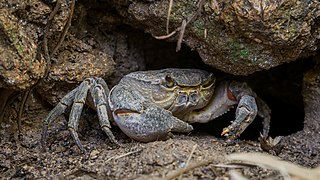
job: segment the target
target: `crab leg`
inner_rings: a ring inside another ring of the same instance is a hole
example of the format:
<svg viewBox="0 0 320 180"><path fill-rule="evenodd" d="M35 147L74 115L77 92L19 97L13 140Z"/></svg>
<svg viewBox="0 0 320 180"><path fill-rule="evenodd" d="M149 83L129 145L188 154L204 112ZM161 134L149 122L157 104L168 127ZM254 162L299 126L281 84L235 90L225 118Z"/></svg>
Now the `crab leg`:
<svg viewBox="0 0 320 180"><path fill-rule="evenodd" d="M65 112L66 108L68 107L72 104L75 97L76 92L78 91L79 87L78 87L74 89L62 98L58 104L51 110L45 120L44 119L41 141L41 142L43 149L46 145L48 127L52 121Z"/></svg>
<svg viewBox="0 0 320 180"><path fill-rule="evenodd" d="M263 117L263 130L262 137L268 137L269 132L270 128L270 122L271 118L270 113L271 115L271 110L268 106L261 98L257 97L256 96L256 100L258 108L258 113L257 115L261 117L262 119Z"/></svg>
<svg viewBox="0 0 320 180"><path fill-rule="evenodd" d="M222 135L226 136L229 142L239 137L242 132L249 126L257 115L263 118L263 137L267 137L269 132L270 126L270 115L271 111L265 102L258 97L251 89L246 83L234 82L233 80L230 84L228 88L234 98L239 101L238 106L236 112L236 119L232 123L232 124L227 127L223 129Z"/></svg>
<svg viewBox="0 0 320 180"><path fill-rule="evenodd" d="M78 91L75 96L73 105L70 113L68 125L69 130L73 138L80 149L82 151L84 151L84 149L79 139L77 132L76 132L78 128L80 116L84 105L86 101L86 99L88 92L89 89L92 85L93 84L92 79L87 79L80 84Z"/></svg>
<svg viewBox="0 0 320 180"><path fill-rule="evenodd" d="M107 101L107 97L105 93L107 91L109 91L107 86L103 79L97 79L97 84L90 90L91 92L91 97L93 98L94 104L95 107L98 115L100 125L103 130L107 135L111 141L115 144L119 146L121 146L115 138L113 134L110 129L111 127L108 116L108 109L109 109Z"/></svg>

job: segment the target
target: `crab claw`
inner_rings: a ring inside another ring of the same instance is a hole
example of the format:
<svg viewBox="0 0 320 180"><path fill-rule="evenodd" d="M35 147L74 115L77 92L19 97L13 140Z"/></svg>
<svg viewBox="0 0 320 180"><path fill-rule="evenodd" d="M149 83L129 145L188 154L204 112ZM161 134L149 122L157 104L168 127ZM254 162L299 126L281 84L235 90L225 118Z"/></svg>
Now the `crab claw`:
<svg viewBox="0 0 320 180"><path fill-rule="evenodd" d="M227 136L229 134L226 134L230 132L230 129L228 128L224 128L221 134L221 136Z"/></svg>
<svg viewBox="0 0 320 180"><path fill-rule="evenodd" d="M256 116L258 111L254 96L245 95L243 96L242 96L239 102L238 106L236 110L236 118L232 123L232 124L227 127L222 130L224 131L220 134L227 137L228 141L231 141L239 137L244 130L250 125Z"/></svg>
<svg viewBox="0 0 320 180"><path fill-rule="evenodd" d="M147 142L164 139L167 139L171 132L189 132L194 129L192 126L186 123L175 117L168 111L153 104L147 106L140 112L132 110L126 109L118 109L113 112L113 116L116 123L125 134L131 138L138 141Z"/></svg>

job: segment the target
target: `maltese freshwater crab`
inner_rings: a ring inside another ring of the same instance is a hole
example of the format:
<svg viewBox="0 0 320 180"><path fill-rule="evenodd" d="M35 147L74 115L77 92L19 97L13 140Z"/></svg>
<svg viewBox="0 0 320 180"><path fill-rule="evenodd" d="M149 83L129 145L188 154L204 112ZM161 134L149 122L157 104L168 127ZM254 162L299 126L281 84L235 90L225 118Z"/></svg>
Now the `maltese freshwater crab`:
<svg viewBox="0 0 320 180"><path fill-rule="evenodd" d="M235 119L229 126L224 128L221 134L226 137L227 141L232 141L239 137L241 134L254 119L257 115L263 118L263 129L262 136L267 138L270 124L270 110L266 103L257 96L246 83L231 81L222 82L216 87L214 74L202 70L194 69L172 69L141 71L131 73L123 77L119 83L110 90L105 81L101 78L95 77L86 79L76 88L63 97L50 113L44 121L44 125L42 137L42 142L44 146L48 135L48 127L57 117L64 113L69 106L72 106L69 118L68 125L69 130L76 143L81 150L85 150L84 149L78 137L77 131L80 117L83 107L85 103L97 110L100 126L112 142L119 145L110 129L111 125L110 121L114 122L127 136L138 141L144 142L148 142L166 138L172 132L189 132L194 129L190 123L205 123L214 119L220 116L229 110L232 106L237 104L235 115Z"/></svg>

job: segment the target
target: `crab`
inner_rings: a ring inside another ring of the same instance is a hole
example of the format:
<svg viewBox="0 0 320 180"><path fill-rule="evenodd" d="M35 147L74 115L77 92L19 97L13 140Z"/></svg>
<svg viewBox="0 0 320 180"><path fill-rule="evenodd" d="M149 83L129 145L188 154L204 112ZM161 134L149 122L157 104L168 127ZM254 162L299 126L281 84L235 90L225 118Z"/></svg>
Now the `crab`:
<svg viewBox="0 0 320 180"><path fill-rule="evenodd" d="M64 113L69 106L72 106L69 117L68 128L78 147L82 150L85 150L80 141L77 133L80 116L84 105L86 103L97 111L99 122L102 129L113 143L120 145L114 136L111 130L111 122L115 123L126 135L135 140L143 142L147 142L165 139L170 136L172 132L189 132L193 130L192 123L206 123L220 116L237 104L235 115L235 120L228 126L223 129L221 135L226 137L226 142L231 142L238 138L241 134L253 121L257 115L263 118L263 129L262 136L267 138L270 125L270 110L267 104L257 96L245 82L225 81L215 87L216 79L213 74L203 70L195 69L179 69L171 68L169 69L142 71L134 72L124 76L116 86L109 90L107 84L102 78L96 77L86 79L77 87L62 98L61 100L48 115L44 121L42 137L42 143L44 146L48 135L48 126L59 116Z"/></svg>

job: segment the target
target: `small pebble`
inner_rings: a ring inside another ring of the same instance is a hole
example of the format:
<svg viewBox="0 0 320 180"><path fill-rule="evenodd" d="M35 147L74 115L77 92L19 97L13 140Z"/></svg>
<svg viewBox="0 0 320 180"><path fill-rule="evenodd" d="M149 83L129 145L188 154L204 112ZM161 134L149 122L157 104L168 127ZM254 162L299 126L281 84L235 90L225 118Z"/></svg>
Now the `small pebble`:
<svg viewBox="0 0 320 180"><path fill-rule="evenodd" d="M98 150L95 150L91 151L90 155L90 159L96 159L98 156L100 152Z"/></svg>

